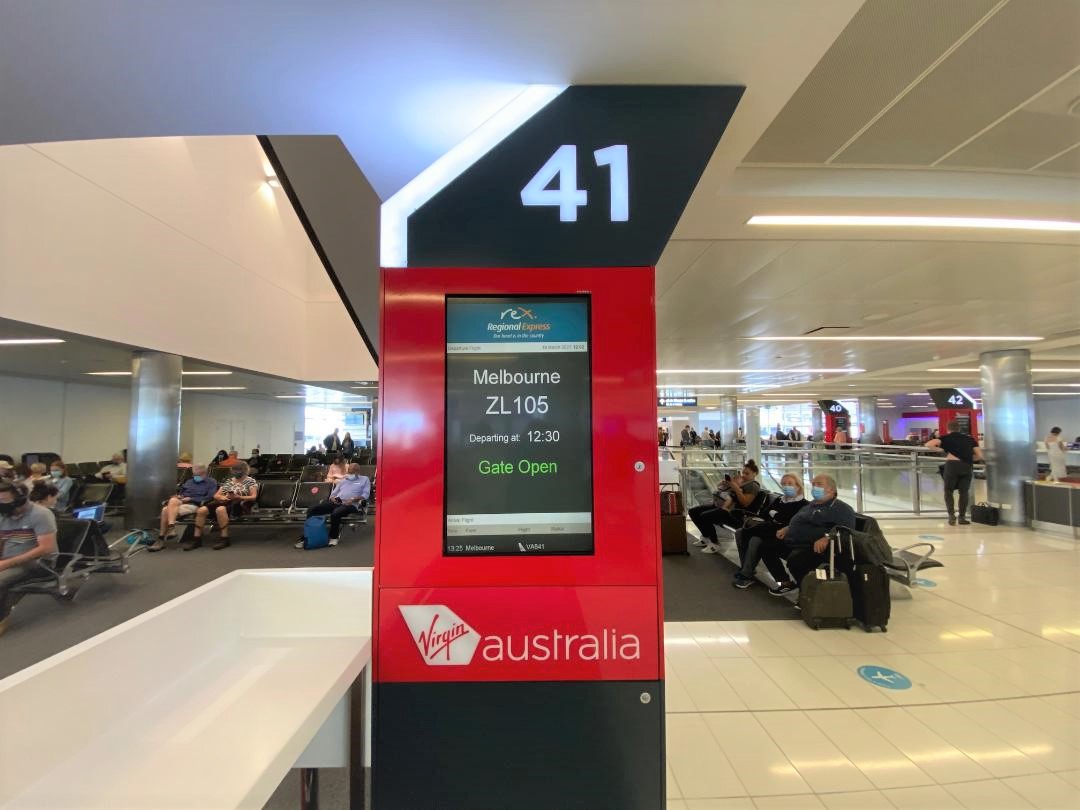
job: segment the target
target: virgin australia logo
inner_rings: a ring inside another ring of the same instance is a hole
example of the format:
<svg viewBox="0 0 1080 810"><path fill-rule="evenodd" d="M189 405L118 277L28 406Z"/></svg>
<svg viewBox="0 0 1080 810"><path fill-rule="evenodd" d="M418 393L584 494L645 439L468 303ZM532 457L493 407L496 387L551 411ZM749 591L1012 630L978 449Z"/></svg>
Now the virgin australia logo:
<svg viewBox="0 0 1080 810"><path fill-rule="evenodd" d="M480 635L445 605L400 605L400 610L420 653L426 664L434 666L459 665L469 665L480 642Z"/></svg>

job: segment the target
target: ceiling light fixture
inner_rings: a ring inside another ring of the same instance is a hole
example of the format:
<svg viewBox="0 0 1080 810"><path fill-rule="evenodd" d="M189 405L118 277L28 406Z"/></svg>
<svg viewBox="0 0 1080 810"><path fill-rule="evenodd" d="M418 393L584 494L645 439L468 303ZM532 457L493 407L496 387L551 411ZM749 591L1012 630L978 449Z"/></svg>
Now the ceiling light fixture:
<svg viewBox="0 0 1080 810"><path fill-rule="evenodd" d="M32 345L59 344L65 343L64 339L48 338L14 338L12 339L0 339L0 345L7 346Z"/></svg>
<svg viewBox="0 0 1080 810"><path fill-rule="evenodd" d="M740 369L657 369L657 374L678 374L682 373L693 374L711 374L728 373L739 374L743 373L750 374L794 374L817 373L862 373L866 369L858 368L797 368L793 369L771 368L742 368Z"/></svg>
<svg viewBox="0 0 1080 810"><path fill-rule="evenodd" d="M235 372L229 371L212 370L210 371L186 371L186 370L181 373L186 376L222 376L231 375Z"/></svg>
<svg viewBox="0 0 1080 810"><path fill-rule="evenodd" d="M1080 368L1034 367L1031 372L1040 373L1071 373L1080 372ZM980 368L959 368L955 369L943 368L930 368L926 371L936 373L966 373L964 372L978 373Z"/></svg>
<svg viewBox="0 0 1080 810"><path fill-rule="evenodd" d="M231 375L235 372L229 371L182 371L183 376L218 376ZM93 376L130 376L134 373L130 371L103 371L101 372L85 372L86 375Z"/></svg>
<svg viewBox="0 0 1080 810"><path fill-rule="evenodd" d="M854 227L963 228L1048 231L1080 232L1080 222L1064 220L1045 220L975 217L853 215L754 215L747 221L748 225Z"/></svg>
<svg viewBox="0 0 1080 810"><path fill-rule="evenodd" d="M684 383L677 383L675 384L669 384L657 385L657 390L675 390L698 389L741 388L748 387L744 384L706 384Z"/></svg>
<svg viewBox="0 0 1080 810"><path fill-rule="evenodd" d="M85 372L84 374L91 376L102 376L106 377L117 376L132 376L132 371L101 371L99 372Z"/></svg>
<svg viewBox="0 0 1080 810"><path fill-rule="evenodd" d="M911 335L871 336L867 335L837 336L802 335L798 336L752 336L747 339L755 341L784 341L793 342L797 341L838 342L860 341L867 342L873 341L938 342L944 341L949 342L1031 342L1040 341L1045 338L1034 336L972 336L964 335L960 336L952 335Z"/></svg>
<svg viewBox="0 0 1080 810"><path fill-rule="evenodd" d="M278 179L276 175L270 174L265 177L265 182L269 187L274 188L280 188L281 186L280 180Z"/></svg>
<svg viewBox="0 0 1080 810"><path fill-rule="evenodd" d="M297 395L275 395L275 398L284 399L303 399L307 396L303 394L299 394Z"/></svg>
<svg viewBox="0 0 1080 810"><path fill-rule="evenodd" d="M1039 384L1032 383L1033 387L1073 387L1080 388L1080 383L1037 383Z"/></svg>
<svg viewBox="0 0 1080 810"><path fill-rule="evenodd" d="M1034 396L1080 396L1080 394L1073 392L1034 392Z"/></svg>
<svg viewBox="0 0 1080 810"><path fill-rule="evenodd" d="M246 386L191 386L193 387L184 386L180 389L183 391L227 391L246 390Z"/></svg>

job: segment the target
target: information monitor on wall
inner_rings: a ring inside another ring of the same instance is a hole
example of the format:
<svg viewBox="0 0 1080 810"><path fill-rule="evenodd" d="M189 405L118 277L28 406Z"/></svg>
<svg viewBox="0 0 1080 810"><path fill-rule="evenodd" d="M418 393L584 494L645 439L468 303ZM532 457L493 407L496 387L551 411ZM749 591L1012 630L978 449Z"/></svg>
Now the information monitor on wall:
<svg viewBox="0 0 1080 810"><path fill-rule="evenodd" d="M593 550L590 344L588 296L450 297L446 298L445 555L590 554Z"/></svg>

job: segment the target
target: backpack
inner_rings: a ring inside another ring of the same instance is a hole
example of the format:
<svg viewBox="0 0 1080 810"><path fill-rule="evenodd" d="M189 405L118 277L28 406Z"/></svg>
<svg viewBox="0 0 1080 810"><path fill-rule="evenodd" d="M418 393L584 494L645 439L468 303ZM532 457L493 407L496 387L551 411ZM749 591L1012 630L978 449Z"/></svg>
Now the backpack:
<svg viewBox="0 0 1080 810"><path fill-rule="evenodd" d="M855 562L881 566L891 562L893 556L892 549L889 544L875 519L866 517L863 531L851 530L840 527L836 529L843 544L851 543L854 549Z"/></svg>
<svg viewBox="0 0 1080 810"><path fill-rule="evenodd" d="M304 550L310 550L327 547L329 544L329 531L328 522L326 516L311 516L306 519L304 523Z"/></svg>

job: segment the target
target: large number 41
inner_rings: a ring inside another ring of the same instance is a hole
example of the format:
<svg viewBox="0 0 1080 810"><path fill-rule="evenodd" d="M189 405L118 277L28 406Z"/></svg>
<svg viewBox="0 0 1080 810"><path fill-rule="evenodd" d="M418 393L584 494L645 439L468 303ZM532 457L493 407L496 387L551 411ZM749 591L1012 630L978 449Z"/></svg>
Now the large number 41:
<svg viewBox="0 0 1080 810"><path fill-rule="evenodd" d="M577 208L587 205L588 195L586 190L577 188L577 146L562 144L520 191L523 206L554 206L559 208L561 222L577 222ZM593 152L597 166L610 166L611 178L610 221L615 222L629 221L628 154L627 145L613 145ZM558 188L547 188L557 176Z"/></svg>

